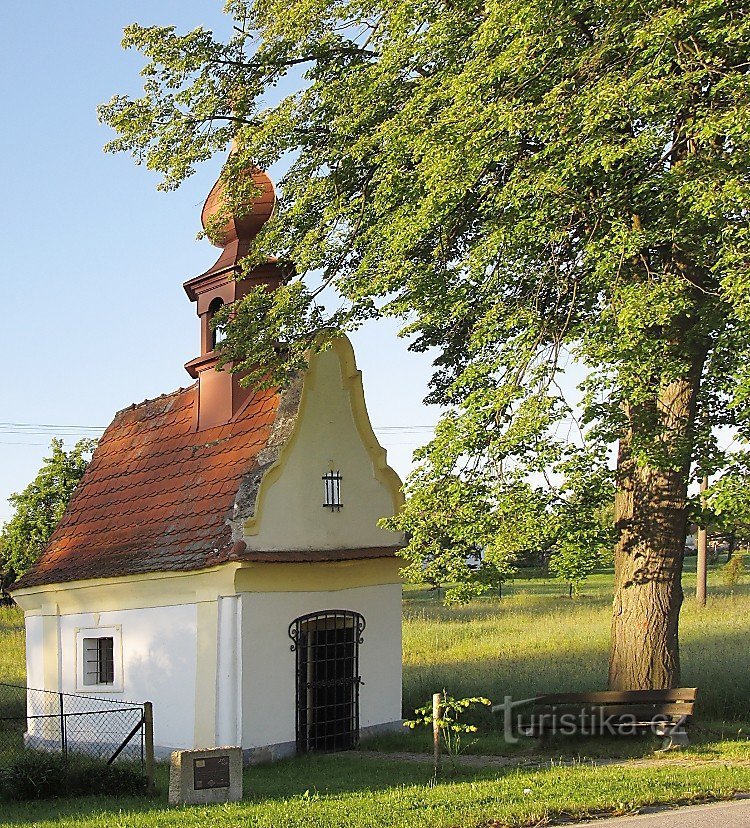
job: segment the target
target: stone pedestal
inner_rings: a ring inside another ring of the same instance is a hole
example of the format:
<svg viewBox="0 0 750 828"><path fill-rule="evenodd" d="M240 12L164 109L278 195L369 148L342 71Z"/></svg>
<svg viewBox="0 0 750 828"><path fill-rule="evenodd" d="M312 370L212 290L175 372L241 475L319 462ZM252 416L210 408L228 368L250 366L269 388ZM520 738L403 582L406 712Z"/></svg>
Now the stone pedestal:
<svg viewBox="0 0 750 828"><path fill-rule="evenodd" d="M221 748L185 750L174 751L171 756L169 795L169 803L174 805L183 804L201 804L235 802L241 800L243 791L242 762L242 749L238 747L223 747Z"/></svg>

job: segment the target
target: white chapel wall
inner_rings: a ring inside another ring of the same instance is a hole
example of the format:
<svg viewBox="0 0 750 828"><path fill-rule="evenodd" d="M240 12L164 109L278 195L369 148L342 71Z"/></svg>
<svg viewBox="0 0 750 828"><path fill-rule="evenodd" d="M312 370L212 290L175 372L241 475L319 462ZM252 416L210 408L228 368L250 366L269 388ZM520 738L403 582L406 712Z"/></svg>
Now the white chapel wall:
<svg viewBox="0 0 750 828"><path fill-rule="evenodd" d="M26 650L26 685L31 688L38 689L45 689L43 649L43 619L41 615L35 615L25 614Z"/></svg>
<svg viewBox="0 0 750 828"><path fill-rule="evenodd" d="M121 691L102 694L98 688L94 695L137 702L152 701L154 709L154 738L157 745L165 747L192 747L192 725L195 713L196 647L196 604L181 605L109 611L98 613L81 613L59 616L61 655L61 691L72 693L81 693L76 678L76 630L83 628L121 628L123 682Z"/></svg>
<svg viewBox="0 0 750 828"><path fill-rule="evenodd" d="M245 593L242 597L243 640L242 645L242 744L245 749L295 742L295 653L290 650L289 625L298 617L312 612L336 609L356 611L364 616L366 625L359 651L360 671L364 683L360 688L360 728L398 721L401 717L402 663L401 630L401 584L386 584L327 592Z"/></svg>
<svg viewBox="0 0 750 828"><path fill-rule="evenodd" d="M398 505L400 480L384 463L384 453L372 434L364 404L361 381L348 340L341 340L330 349L315 356L305 380L299 420L291 442L284 448L278 466L263 479L256 507L256 520L247 524L245 538L249 548L264 550L291 550L377 547L397 544L401 536L378 527L378 519L393 515ZM323 507L324 487L322 476L331 469L342 474L341 492L343 508L337 512Z"/></svg>

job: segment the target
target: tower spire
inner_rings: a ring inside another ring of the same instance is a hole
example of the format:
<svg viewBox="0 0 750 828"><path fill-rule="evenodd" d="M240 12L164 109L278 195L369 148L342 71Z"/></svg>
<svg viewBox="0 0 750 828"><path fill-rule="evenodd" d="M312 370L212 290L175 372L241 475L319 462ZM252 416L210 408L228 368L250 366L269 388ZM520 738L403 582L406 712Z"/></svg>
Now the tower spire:
<svg viewBox="0 0 750 828"><path fill-rule="evenodd" d="M273 183L265 171L255 167L243 173L251 176L256 194L246 209L232 211L226 206L225 185L221 177L213 186L203 206L201 220L204 230L211 228L213 244L223 249L212 268L183 284L190 301L195 302L201 330L201 355L184 365L187 371L198 383L195 428L201 430L229 422L252 393L252 389L241 388L238 376L230 373L231 363L222 371L217 370L219 355L216 332L211 324L212 318L223 305L234 303L258 285L265 285L268 290L274 290L287 279L285 271L275 259L269 259L239 279L241 261L248 253L254 239L272 215L276 201ZM233 145L230 155L236 151Z"/></svg>

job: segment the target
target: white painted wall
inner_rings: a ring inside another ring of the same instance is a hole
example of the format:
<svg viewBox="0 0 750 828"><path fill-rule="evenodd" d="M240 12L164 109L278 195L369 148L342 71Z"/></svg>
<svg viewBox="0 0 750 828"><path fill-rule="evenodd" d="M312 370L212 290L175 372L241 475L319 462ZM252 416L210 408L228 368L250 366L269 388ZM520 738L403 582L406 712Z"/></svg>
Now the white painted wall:
<svg viewBox="0 0 750 828"><path fill-rule="evenodd" d="M26 685L31 688L38 689L45 689L44 684L43 634L43 616L25 614L26 643ZM48 688L56 690L58 688Z"/></svg>
<svg viewBox="0 0 750 828"><path fill-rule="evenodd" d="M243 693L242 744L245 749L295 741L295 653L290 650L289 625L296 618L307 613L335 609L357 611L365 617L366 625L360 650L360 674L364 682L360 689L360 728L392 722L401 718L402 653L401 640L401 584L388 584L326 592L246 593L242 595L243 646L242 651Z"/></svg>
<svg viewBox="0 0 750 828"><path fill-rule="evenodd" d="M26 617L29 686L85 694L77 680L77 635L80 630L120 631L122 689L115 692L93 687L90 695L140 703L149 699L154 705L155 744L162 758L170 749L194 747L199 722L203 739L215 738L215 744L240 744L246 749L294 743L295 739L295 653L290 650L289 625L302 614L328 610L350 610L364 615L366 625L360 651L360 728L365 728L401 719L401 587L398 583L323 591L253 592L219 596L196 603L41 616L29 613ZM44 648L45 634L58 642L58 656L46 666L54 671L45 678ZM198 610L217 619L213 631L202 627L202 642L199 646ZM116 671L121 668L116 654Z"/></svg>
<svg viewBox="0 0 750 828"><path fill-rule="evenodd" d="M195 714L196 644L197 639L196 604L133 609L94 613L82 613L60 616L61 674L62 692L81 693L81 689L76 687L76 629L81 628L102 628L120 626L122 635L122 652L123 688L120 692L103 693L98 688L92 695L137 702L152 701L154 710L154 740L157 745L175 748L193 746L193 726Z"/></svg>

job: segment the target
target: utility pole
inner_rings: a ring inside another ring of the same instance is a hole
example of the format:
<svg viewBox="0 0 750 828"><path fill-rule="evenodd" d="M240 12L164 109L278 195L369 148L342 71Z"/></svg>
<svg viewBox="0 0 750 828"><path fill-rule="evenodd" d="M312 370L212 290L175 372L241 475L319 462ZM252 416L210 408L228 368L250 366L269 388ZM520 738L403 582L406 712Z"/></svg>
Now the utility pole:
<svg viewBox="0 0 750 828"><path fill-rule="evenodd" d="M702 607L706 607L707 593L707 529L705 525L698 526L697 539L697 571L696 598L698 605ZM704 493L708 487L708 477L704 475L701 480L700 486L701 498L701 506L705 509L705 500Z"/></svg>

